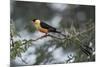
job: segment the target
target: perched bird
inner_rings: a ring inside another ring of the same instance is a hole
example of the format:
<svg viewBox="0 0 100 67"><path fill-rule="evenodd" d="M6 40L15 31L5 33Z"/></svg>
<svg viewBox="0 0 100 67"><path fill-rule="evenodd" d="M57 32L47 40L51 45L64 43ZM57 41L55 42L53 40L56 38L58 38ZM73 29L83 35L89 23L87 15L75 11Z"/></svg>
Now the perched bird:
<svg viewBox="0 0 100 67"><path fill-rule="evenodd" d="M62 35L63 36L67 36L61 33L62 32L57 31L57 29L49 25L38 19L33 19L32 22L36 29L41 32L46 34L46 35L50 32L58 33ZM91 55L90 49L88 49L88 46L84 46L80 45L80 48L82 51L83 52L87 55L89 55L87 56Z"/></svg>
<svg viewBox="0 0 100 67"><path fill-rule="evenodd" d="M32 22L36 29L43 33L47 34L46 35L50 32L58 33L64 36L66 36L60 32L56 30L57 29L53 27L38 19L33 19Z"/></svg>

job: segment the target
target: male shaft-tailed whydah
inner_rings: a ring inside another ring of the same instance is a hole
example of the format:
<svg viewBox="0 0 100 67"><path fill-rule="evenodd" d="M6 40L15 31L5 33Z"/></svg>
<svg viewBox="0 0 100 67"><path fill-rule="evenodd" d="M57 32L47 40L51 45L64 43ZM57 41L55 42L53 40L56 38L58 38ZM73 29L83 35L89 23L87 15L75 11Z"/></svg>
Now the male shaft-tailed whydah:
<svg viewBox="0 0 100 67"><path fill-rule="evenodd" d="M58 33L62 35L63 36L67 36L61 33L62 32L57 31L57 29L52 26L51 26L44 22L38 19L33 19L32 22L36 29L41 32L46 34L46 36L49 32Z"/></svg>

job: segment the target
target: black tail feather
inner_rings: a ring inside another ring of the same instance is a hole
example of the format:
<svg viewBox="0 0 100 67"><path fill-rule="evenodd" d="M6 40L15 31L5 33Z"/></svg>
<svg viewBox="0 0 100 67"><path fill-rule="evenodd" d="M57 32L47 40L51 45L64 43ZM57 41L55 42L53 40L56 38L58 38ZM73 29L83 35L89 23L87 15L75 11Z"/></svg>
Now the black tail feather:
<svg viewBox="0 0 100 67"><path fill-rule="evenodd" d="M80 48L85 54L89 56L90 54L91 56L91 52L86 48L82 46L80 46Z"/></svg>
<svg viewBox="0 0 100 67"><path fill-rule="evenodd" d="M60 34L65 37L66 37L66 35L61 33L62 32L56 31L55 32Z"/></svg>

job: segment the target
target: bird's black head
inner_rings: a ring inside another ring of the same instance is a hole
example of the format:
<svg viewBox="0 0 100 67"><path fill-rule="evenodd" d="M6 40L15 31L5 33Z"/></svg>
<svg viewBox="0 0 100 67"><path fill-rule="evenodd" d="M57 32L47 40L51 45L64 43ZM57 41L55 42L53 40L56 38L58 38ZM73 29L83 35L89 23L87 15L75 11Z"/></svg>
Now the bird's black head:
<svg viewBox="0 0 100 67"><path fill-rule="evenodd" d="M38 19L33 19L32 21L34 22Z"/></svg>

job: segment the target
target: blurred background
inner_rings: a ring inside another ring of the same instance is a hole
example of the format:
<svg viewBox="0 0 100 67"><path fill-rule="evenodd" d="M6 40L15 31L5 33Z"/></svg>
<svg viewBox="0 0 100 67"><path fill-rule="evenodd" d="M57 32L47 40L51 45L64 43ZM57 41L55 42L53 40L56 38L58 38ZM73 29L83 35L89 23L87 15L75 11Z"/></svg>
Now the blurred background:
<svg viewBox="0 0 100 67"><path fill-rule="evenodd" d="M18 65L33 65L56 64L62 64L80 62L86 62L95 61L95 6L85 5L64 4L62 3L53 3L35 2L31 2L17 1L13 1L11 0L10 3L10 20L11 18L10 25L10 48L11 66ZM36 18L39 19L52 26L56 28L68 37L65 37L65 39L59 39L55 37L57 37L61 38L63 37L57 34L51 33L55 38L50 37L46 37L35 41L32 40L34 40L44 35L44 34L40 32L35 29L32 23L32 19Z"/></svg>

